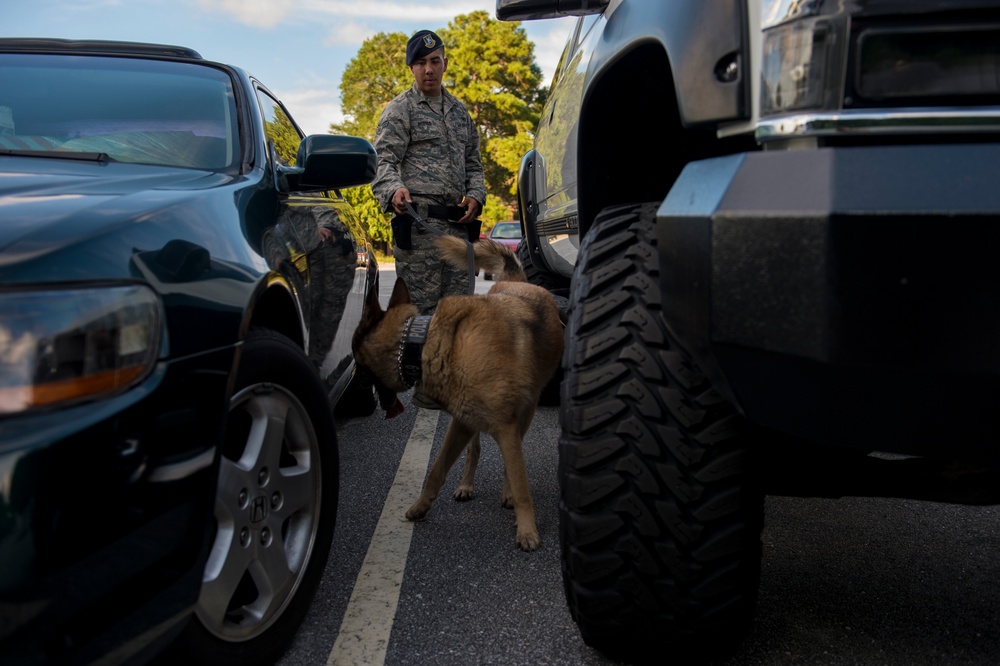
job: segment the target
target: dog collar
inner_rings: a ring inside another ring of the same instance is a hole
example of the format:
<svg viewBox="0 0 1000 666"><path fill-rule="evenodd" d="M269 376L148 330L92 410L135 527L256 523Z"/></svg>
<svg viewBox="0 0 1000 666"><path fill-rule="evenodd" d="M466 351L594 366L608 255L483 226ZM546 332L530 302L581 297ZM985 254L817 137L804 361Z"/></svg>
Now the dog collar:
<svg viewBox="0 0 1000 666"><path fill-rule="evenodd" d="M403 332L400 342L398 361L398 371L404 385L408 388L412 388L422 375L421 363L422 349L427 337L431 315L424 315L411 317L406 319L403 326Z"/></svg>

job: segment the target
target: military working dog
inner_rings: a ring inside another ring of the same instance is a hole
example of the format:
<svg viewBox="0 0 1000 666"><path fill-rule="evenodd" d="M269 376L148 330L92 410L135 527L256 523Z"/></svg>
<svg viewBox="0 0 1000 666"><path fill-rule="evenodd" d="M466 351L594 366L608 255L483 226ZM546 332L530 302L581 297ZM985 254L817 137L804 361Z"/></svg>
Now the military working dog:
<svg viewBox="0 0 1000 666"><path fill-rule="evenodd" d="M527 282L523 270L510 249L486 239L473 243L475 267L493 273L497 281L487 293L443 297L432 316L420 317L404 282L397 278L387 310L383 311L375 293L369 299L366 314L354 334L353 345L357 366L373 378L388 419L398 404L395 393L404 392L418 382L423 395L437 402L452 418L442 448L427 477L420 496L406 513L407 520L419 520L427 515L447 475L465 447L468 451L464 475L454 495L456 500L470 500L480 451L480 433L487 433L498 442L506 472L500 504L515 511L517 547L528 552L540 545L522 448L523 439L533 419L542 390L558 369L563 347L563 331L556 303L549 291ZM469 267L468 244L462 239L442 234L435 242L447 262L459 267Z"/></svg>

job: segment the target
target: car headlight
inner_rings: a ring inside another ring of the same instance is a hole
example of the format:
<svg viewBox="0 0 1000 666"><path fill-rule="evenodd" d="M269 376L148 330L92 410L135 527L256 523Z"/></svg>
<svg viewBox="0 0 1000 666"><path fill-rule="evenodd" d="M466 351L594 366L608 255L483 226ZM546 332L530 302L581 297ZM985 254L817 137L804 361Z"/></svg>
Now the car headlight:
<svg viewBox="0 0 1000 666"><path fill-rule="evenodd" d="M162 324L162 307L156 294L147 287L139 285L50 291L0 292L0 415L96 399L118 393L144 379L151 371L159 354Z"/></svg>

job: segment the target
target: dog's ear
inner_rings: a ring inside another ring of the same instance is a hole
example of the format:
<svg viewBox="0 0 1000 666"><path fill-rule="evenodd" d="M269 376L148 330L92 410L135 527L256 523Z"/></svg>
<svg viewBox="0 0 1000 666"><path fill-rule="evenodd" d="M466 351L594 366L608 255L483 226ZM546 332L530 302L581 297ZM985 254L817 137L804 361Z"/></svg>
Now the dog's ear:
<svg viewBox="0 0 1000 666"><path fill-rule="evenodd" d="M390 299L388 307L392 308L399 305L411 304L410 294L407 286L405 282L401 277L397 277Z"/></svg>

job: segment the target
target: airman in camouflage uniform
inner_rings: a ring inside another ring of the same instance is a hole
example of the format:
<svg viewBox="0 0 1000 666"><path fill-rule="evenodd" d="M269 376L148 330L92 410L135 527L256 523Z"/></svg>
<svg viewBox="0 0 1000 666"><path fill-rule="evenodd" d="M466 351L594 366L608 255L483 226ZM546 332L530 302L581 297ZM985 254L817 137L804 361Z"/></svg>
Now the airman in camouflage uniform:
<svg viewBox="0 0 1000 666"><path fill-rule="evenodd" d="M383 111L376 131L375 146L378 157L377 174L371 188L384 211L405 215L407 201L432 226L446 233L466 238L469 224L475 224L486 195L477 129L463 103L442 88L441 79L447 67L443 43L435 33L424 30L414 34L407 45L407 60L415 79L413 87L395 98ZM394 238L393 250L398 276L404 279L413 300L423 314L431 314L441 296L469 293L468 272L444 265L432 243L435 234L414 223L409 238Z"/></svg>

